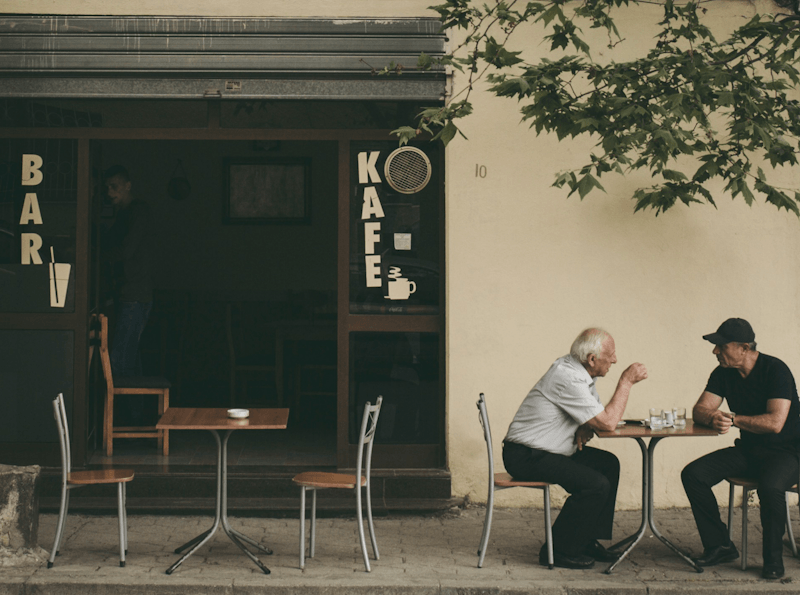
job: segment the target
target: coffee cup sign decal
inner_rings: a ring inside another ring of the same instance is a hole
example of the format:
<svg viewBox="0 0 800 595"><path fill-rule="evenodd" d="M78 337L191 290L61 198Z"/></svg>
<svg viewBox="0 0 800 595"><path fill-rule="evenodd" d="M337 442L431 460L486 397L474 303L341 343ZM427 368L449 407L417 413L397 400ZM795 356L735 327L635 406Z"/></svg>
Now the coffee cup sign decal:
<svg viewBox="0 0 800 595"><path fill-rule="evenodd" d="M416 290L416 283L401 276L401 267L391 266L389 273L388 294L384 299L399 300L407 300Z"/></svg>

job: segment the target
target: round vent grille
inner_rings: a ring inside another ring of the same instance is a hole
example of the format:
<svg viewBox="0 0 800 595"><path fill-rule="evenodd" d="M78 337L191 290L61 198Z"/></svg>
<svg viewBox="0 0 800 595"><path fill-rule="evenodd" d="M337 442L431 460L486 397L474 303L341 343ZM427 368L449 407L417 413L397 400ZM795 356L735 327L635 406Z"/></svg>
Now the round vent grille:
<svg viewBox="0 0 800 595"><path fill-rule="evenodd" d="M386 159L384 172L387 181L394 190L404 194L411 194L421 191L428 183L431 176L431 165L427 156L418 148L405 146L395 150Z"/></svg>

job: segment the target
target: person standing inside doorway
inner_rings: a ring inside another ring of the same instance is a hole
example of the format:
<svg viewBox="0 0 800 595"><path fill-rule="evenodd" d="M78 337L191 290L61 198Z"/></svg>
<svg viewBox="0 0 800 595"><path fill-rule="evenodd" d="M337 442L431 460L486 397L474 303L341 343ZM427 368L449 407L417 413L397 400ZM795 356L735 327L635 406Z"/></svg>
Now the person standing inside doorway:
<svg viewBox="0 0 800 595"><path fill-rule="evenodd" d="M111 368L114 376L142 376L141 360L139 356L139 342L152 308L153 297L152 274L152 261L155 241L149 205L135 195L129 173L122 165L115 165L105 171L104 180L107 193L116 211L114 221L105 235L104 252L115 272L115 329L110 351ZM133 399L126 399L132 406L130 424L139 426L143 421L142 404Z"/></svg>

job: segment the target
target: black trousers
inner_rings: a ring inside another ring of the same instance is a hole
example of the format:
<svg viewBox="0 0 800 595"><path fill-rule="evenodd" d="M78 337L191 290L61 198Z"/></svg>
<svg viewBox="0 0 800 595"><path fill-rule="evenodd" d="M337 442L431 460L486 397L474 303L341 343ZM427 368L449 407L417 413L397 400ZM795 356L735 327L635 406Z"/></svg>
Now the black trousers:
<svg viewBox="0 0 800 595"><path fill-rule="evenodd" d="M513 443L506 442L503 449L503 460L507 472L519 481L543 481L560 485L570 494L553 525L552 531L554 551L569 556L580 555L593 539L611 539L616 497L619 480L620 465L616 456L606 451L585 447L571 456L559 455Z"/></svg>
<svg viewBox="0 0 800 595"><path fill-rule="evenodd" d="M797 452L766 448L744 448L739 445L716 451L700 458L686 466L681 475L685 491L689 499L704 549L729 544L728 527L721 521L719 507L711 488L728 477L737 476L757 479L761 521L763 533L762 553L765 566L782 566L782 540L785 529L785 492L798 481L800 465Z"/></svg>

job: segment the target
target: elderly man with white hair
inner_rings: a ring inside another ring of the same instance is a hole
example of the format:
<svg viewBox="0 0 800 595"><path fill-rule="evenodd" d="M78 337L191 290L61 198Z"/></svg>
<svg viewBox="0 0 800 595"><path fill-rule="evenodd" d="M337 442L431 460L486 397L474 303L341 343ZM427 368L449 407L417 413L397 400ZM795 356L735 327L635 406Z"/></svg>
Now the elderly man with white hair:
<svg viewBox="0 0 800 595"><path fill-rule="evenodd" d="M570 495L553 525L554 565L565 568L591 569L595 561L613 561L618 557L599 543L598 539L611 539L616 496L619 479L619 461L613 453L585 446L597 430L614 430L622 418L632 386L647 377L647 370L642 363L631 364L622 374L610 402L604 407L595 386L595 379L606 375L613 364L617 362L614 341L610 334L599 328L589 328L580 333L573 343L569 354L556 360L547 372L530 391L517 412L504 439L503 458L507 472L519 481L544 481L562 486ZM539 554L540 564L547 565L547 553L544 545Z"/></svg>

